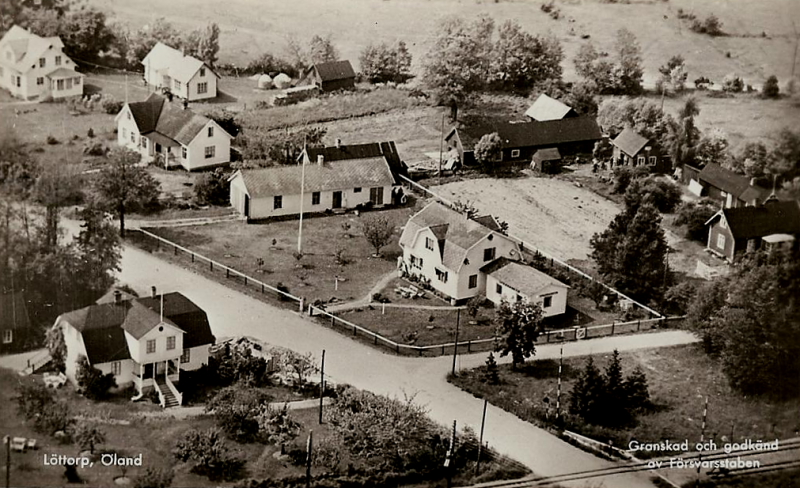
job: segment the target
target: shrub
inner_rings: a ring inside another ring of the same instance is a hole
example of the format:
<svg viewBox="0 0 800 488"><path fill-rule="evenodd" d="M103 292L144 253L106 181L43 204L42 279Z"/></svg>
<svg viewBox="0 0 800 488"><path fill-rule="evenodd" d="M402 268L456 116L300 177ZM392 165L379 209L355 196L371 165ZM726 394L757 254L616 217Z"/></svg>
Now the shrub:
<svg viewBox="0 0 800 488"><path fill-rule="evenodd" d="M263 405L268 404L272 399L267 393L255 388L243 388L239 385L234 385L218 392L206 405L206 412L211 412L219 425L232 439L245 443L255 441L260 439L259 419Z"/></svg>
<svg viewBox="0 0 800 488"><path fill-rule="evenodd" d="M118 113L122 110L124 103L123 101L117 100L111 95L104 94L101 98L100 105L105 113L108 114L114 115Z"/></svg>
<svg viewBox="0 0 800 488"><path fill-rule="evenodd" d="M739 76L733 73L732 73L725 76L723 80L722 85L723 91L728 92L735 93L742 92L744 88L744 84L743 79Z"/></svg>
<svg viewBox="0 0 800 488"><path fill-rule="evenodd" d="M163 469L148 467L133 480L133 488L168 488L171 486L174 476L174 472L170 469Z"/></svg>
<svg viewBox="0 0 800 488"><path fill-rule="evenodd" d="M106 437L103 431L94 426L84 422L80 422L75 426L72 432L72 437L82 449L88 449L92 455L93 454L96 446L106 441Z"/></svg>
<svg viewBox="0 0 800 488"><path fill-rule="evenodd" d="M79 386L87 398L94 400L99 400L107 397L110 389L116 387L116 381L113 373L104 374L99 369L92 367L85 355L79 355L77 362L77 367L76 378Z"/></svg>
<svg viewBox="0 0 800 488"><path fill-rule="evenodd" d="M289 287L282 283L283 282L278 282L275 287L278 290L284 293L279 293L278 296L279 300L284 301L290 300L291 299L283 294L289 294L290 292Z"/></svg>
<svg viewBox="0 0 800 488"><path fill-rule="evenodd" d="M222 168L217 168L212 172L202 174L195 184L194 189L195 197L198 204L203 205L213 205L220 206L228 204L229 190L228 176Z"/></svg>
<svg viewBox="0 0 800 488"><path fill-rule="evenodd" d="M780 94L780 90L778 80L776 76L772 74L766 81L763 86L762 91L762 95L766 98L778 98Z"/></svg>
<svg viewBox="0 0 800 488"><path fill-rule="evenodd" d="M220 479L232 480L237 478L243 465L243 460L231 453L227 445L225 444L219 429L213 428L204 431L193 429L186 432L177 442L172 452L175 459L184 462L191 461L195 463L193 471L206 476L213 480Z"/></svg>
<svg viewBox="0 0 800 488"><path fill-rule="evenodd" d="M46 139L46 143L50 145L55 145L60 144L60 141L58 139L51 135L48 135Z"/></svg>
<svg viewBox="0 0 800 488"><path fill-rule="evenodd" d="M91 156L103 156L106 152L106 148L102 142L92 140L88 140L82 151L84 155Z"/></svg>
<svg viewBox="0 0 800 488"><path fill-rule="evenodd" d="M637 208L639 205L648 203L653 205L662 213L672 213L681 201L681 191L677 185L663 179L652 177L634 179L629 185L624 196L625 203L628 208Z"/></svg>
<svg viewBox="0 0 800 488"><path fill-rule="evenodd" d="M93 128L90 127L87 132L87 137L89 138L93 138L95 135Z"/></svg>

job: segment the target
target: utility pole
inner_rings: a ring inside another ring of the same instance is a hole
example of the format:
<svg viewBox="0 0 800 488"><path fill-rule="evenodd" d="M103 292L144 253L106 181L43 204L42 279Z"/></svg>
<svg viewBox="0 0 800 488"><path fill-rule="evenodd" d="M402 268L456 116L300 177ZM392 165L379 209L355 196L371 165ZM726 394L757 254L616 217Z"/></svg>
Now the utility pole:
<svg viewBox="0 0 800 488"><path fill-rule="evenodd" d="M320 388L319 399L319 425L323 424L323 403L325 384L324 372L325 362L325 350L322 351L321 366Z"/></svg>
<svg viewBox="0 0 800 488"><path fill-rule="evenodd" d="M704 437L706 426L707 415L708 407L708 398L706 395L703 413L703 418L701 426L700 442L701 446L704 442ZM701 465L702 451L698 451L698 464L697 468L698 482L701 470Z"/></svg>
<svg viewBox="0 0 800 488"><path fill-rule="evenodd" d="M484 404L483 409L481 426L479 439L479 443L476 463L475 476L477 477L479 474L481 457L483 445L483 441L485 424L488 401L487 399L484 399Z"/></svg>
<svg viewBox="0 0 800 488"><path fill-rule="evenodd" d="M795 24L793 20L792 24L795 35L795 46L792 65L791 78L794 79L796 63L798 48L799 43L800 45L800 36L797 31Z"/></svg>
<svg viewBox="0 0 800 488"><path fill-rule="evenodd" d="M442 174L442 167L443 151L444 129L445 115L443 112L442 117L440 133L440 149L438 169L438 174L437 176L439 180L438 182L440 185L441 181L440 181Z"/></svg>
<svg viewBox="0 0 800 488"><path fill-rule="evenodd" d="M4 436L4 443L6 447L6 485L5 483L6 488L10 488L10 481L11 459L10 448L11 436Z"/></svg>
<svg viewBox="0 0 800 488"><path fill-rule="evenodd" d="M454 464L453 459L455 450L457 421L455 419L453 422L453 427L450 441L450 445L448 451L444 465L447 473L446 476L446 484L447 488L452 488L452 476L454 468Z"/></svg>
<svg viewBox="0 0 800 488"><path fill-rule="evenodd" d="M307 442L307 448L306 471L306 488L310 488L311 484L311 471L312 461L313 439L313 431L309 431Z"/></svg>
<svg viewBox="0 0 800 488"><path fill-rule="evenodd" d="M452 369L451 373L455 376L456 370L457 353L458 347L458 339L460 320L460 314L461 310L460 307L457 311L457 318L455 335L454 346L454 352L453 356Z"/></svg>
<svg viewBox="0 0 800 488"><path fill-rule="evenodd" d="M556 422L558 426L560 423L560 406L561 392L562 378L563 356L563 341L560 350L559 366L558 371L557 395L556 404Z"/></svg>

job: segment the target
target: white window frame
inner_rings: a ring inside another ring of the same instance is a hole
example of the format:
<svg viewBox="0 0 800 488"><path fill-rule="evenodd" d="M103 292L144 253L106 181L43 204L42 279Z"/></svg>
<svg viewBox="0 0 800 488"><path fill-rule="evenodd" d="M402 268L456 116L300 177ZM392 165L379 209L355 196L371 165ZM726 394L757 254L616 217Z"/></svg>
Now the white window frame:
<svg viewBox="0 0 800 488"><path fill-rule="evenodd" d="M115 361L111 363L111 373L115 376L119 376L121 373L121 362L119 361Z"/></svg>
<svg viewBox="0 0 800 488"><path fill-rule="evenodd" d="M316 192L312 192L312 205L319 205L321 201L321 192L317 191Z"/></svg>
<svg viewBox="0 0 800 488"><path fill-rule="evenodd" d="M39 66L40 68L44 68L46 65L46 58L42 57L43 58L39 58L38 63L39 61Z"/></svg>
<svg viewBox="0 0 800 488"><path fill-rule="evenodd" d="M283 208L282 201L282 195L278 195L273 197L273 210L281 209Z"/></svg>
<svg viewBox="0 0 800 488"><path fill-rule="evenodd" d="M717 242L716 244L718 249L723 250L725 249L726 240L726 236L725 235L721 233L717 235Z"/></svg>
<svg viewBox="0 0 800 488"><path fill-rule="evenodd" d="M154 354L156 351L156 341L155 339L151 339L146 341L146 353L149 354Z"/></svg>
<svg viewBox="0 0 800 488"><path fill-rule="evenodd" d="M175 349L176 345L176 336L172 335L174 336L168 336L167 339L166 348L167 350L171 350Z"/></svg>
<svg viewBox="0 0 800 488"><path fill-rule="evenodd" d="M512 149L511 152L511 158L516 158L520 157L520 150L518 149Z"/></svg>
<svg viewBox="0 0 800 488"><path fill-rule="evenodd" d="M55 64L56 66L60 66L62 61L62 57L60 55L55 57Z"/></svg>
<svg viewBox="0 0 800 488"><path fill-rule="evenodd" d="M9 344L13 342L13 330L11 329L4 329L3 332L2 343L5 344Z"/></svg>
<svg viewBox="0 0 800 488"><path fill-rule="evenodd" d="M191 356L190 349L186 348L182 350L182 353L180 359L180 363L182 364L189 363L191 360Z"/></svg>
<svg viewBox="0 0 800 488"><path fill-rule="evenodd" d="M648 164L651 166L655 166L657 163L657 157L655 156L649 156L648 160Z"/></svg>
<svg viewBox="0 0 800 488"><path fill-rule="evenodd" d="M468 281L468 288L471 289L477 288L478 284L478 274L474 274L469 276Z"/></svg>
<svg viewBox="0 0 800 488"><path fill-rule="evenodd" d="M182 146L181 156L183 160L186 160L188 157L188 151L186 146Z"/></svg>
<svg viewBox="0 0 800 488"><path fill-rule="evenodd" d="M212 126L208 127L207 134L208 137L213 137L214 135L214 128L215 127Z"/></svg>
<svg viewBox="0 0 800 488"><path fill-rule="evenodd" d="M206 146L204 150L204 155L205 159L211 159L215 157L215 146Z"/></svg>
<svg viewBox="0 0 800 488"><path fill-rule="evenodd" d="M552 303L553 297L554 296L551 295L543 297L543 308L548 308L552 307Z"/></svg>
<svg viewBox="0 0 800 488"><path fill-rule="evenodd" d="M425 240L425 248L428 250L433 251L434 249L433 239L429 237L426 237Z"/></svg>
<svg viewBox="0 0 800 488"><path fill-rule="evenodd" d="M197 84L197 93L200 94L206 94L208 91L208 83L206 82L202 82Z"/></svg>
<svg viewBox="0 0 800 488"><path fill-rule="evenodd" d="M44 77L38 77L37 76L36 81L37 86L41 86L44 85Z"/></svg>
<svg viewBox="0 0 800 488"><path fill-rule="evenodd" d="M637 166L644 165L646 161L646 160L645 156L641 156L641 155L637 157Z"/></svg>
<svg viewBox="0 0 800 488"><path fill-rule="evenodd" d="M439 281L443 283L447 283L448 279L448 272L442 270L438 268L435 268L435 271L436 277Z"/></svg>

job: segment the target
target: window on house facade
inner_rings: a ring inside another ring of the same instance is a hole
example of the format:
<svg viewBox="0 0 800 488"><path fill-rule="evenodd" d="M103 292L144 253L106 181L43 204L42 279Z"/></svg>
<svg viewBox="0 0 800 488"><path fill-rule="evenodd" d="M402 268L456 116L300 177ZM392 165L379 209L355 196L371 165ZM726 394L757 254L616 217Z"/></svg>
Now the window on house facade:
<svg viewBox="0 0 800 488"><path fill-rule="evenodd" d="M184 349L181 354L180 361L182 363L186 363L190 362L190 349Z"/></svg>
<svg viewBox="0 0 800 488"><path fill-rule="evenodd" d="M136 134L132 132L131 133L131 142L135 144L136 142L136 138L135 140Z"/></svg>
<svg viewBox="0 0 800 488"><path fill-rule="evenodd" d="M313 192L312 195L312 205L319 205L320 203L321 197L321 193L319 192Z"/></svg>
<svg viewBox="0 0 800 488"><path fill-rule="evenodd" d="M436 276L438 280L444 283L446 283L448 279L448 272L436 268L435 270Z"/></svg>
<svg viewBox="0 0 800 488"><path fill-rule="evenodd" d="M56 56L55 59L55 64L56 66L60 66L62 61L62 57L60 56Z"/></svg>
<svg viewBox="0 0 800 488"><path fill-rule="evenodd" d="M203 94L207 93L208 89L208 84L207 82L197 83L197 90L198 94Z"/></svg>
<svg viewBox="0 0 800 488"><path fill-rule="evenodd" d="M208 137L213 137L214 133L214 127L212 126L213 127L208 127L208 132L207 130Z"/></svg>
<svg viewBox="0 0 800 488"><path fill-rule="evenodd" d="M184 146L182 146L181 155L182 159L187 159L187 156L188 152L186 147Z"/></svg>
<svg viewBox="0 0 800 488"><path fill-rule="evenodd" d="M173 79L174 85L174 89L176 90L180 90L182 86L180 81L175 79L174 81Z"/></svg>
<svg viewBox="0 0 800 488"><path fill-rule="evenodd" d="M502 284L498 283L496 285L496 293L498 294L502 294L503 290Z"/></svg>
<svg viewBox="0 0 800 488"><path fill-rule="evenodd" d="M493 247L492 248L488 248L484 249L484 262L490 261L494 259L495 259L496 253L496 249L497 248Z"/></svg>
<svg viewBox="0 0 800 488"><path fill-rule="evenodd" d="M9 329L5 329L7 330L3 330L2 342L5 344L8 344L13 342L13 330Z"/></svg>
<svg viewBox="0 0 800 488"><path fill-rule="evenodd" d="M281 209L282 207L282 196L274 196L273 207L275 209Z"/></svg>
<svg viewBox="0 0 800 488"><path fill-rule="evenodd" d="M205 159L209 159L215 157L215 146L209 146L205 147Z"/></svg>
<svg viewBox="0 0 800 488"><path fill-rule="evenodd" d="M131 120L132 117L130 112L126 112L128 113L126 115L128 120Z"/></svg>
<svg viewBox="0 0 800 488"><path fill-rule="evenodd" d="M143 137L142 136L140 140L141 142L141 147L145 149L147 149L147 138Z"/></svg>
<svg viewBox="0 0 800 488"><path fill-rule="evenodd" d="M725 235L721 234L718 234L717 239L717 248L721 250L724 250L726 241Z"/></svg>
<svg viewBox="0 0 800 488"><path fill-rule="evenodd" d="M146 350L147 354L150 354L155 353L156 349L156 340L154 339L150 339L152 340L147 340L146 345Z"/></svg>
<svg viewBox="0 0 800 488"><path fill-rule="evenodd" d="M111 365L111 373L116 376L120 375L121 373L121 362L119 361L113 361Z"/></svg>
<svg viewBox="0 0 800 488"><path fill-rule="evenodd" d="M16 85L18 88L21 87L21 78L22 77L18 76L16 78Z"/></svg>
<svg viewBox="0 0 800 488"><path fill-rule="evenodd" d="M41 68L45 67L46 63L46 58L39 58L39 67Z"/></svg>
<svg viewBox="0 0 800 488"><path fill-rule="evenodd" d="M39 86L44 85L44 78L42 77L37 77L36 82L37 85Z"/></svg>
<svg viewBox="0 0 800 488"><path fill-rule="evenodd" d="M468 287L471 289L476 288L478 285L478 276L479 275L475 274L474 275L470 275L469 278Z"/></svg>
<svg viewBox="0 0 800 488"><path fill-rule="evenodd" d="M200 70L199 76L202 77L204 77L206 73L206 71L205 67L201 67Z"/></svg>
<svg viewBox="0 0 800 488"><path fill-rule="evenodd" d="M361 193L362 189L361 187L355 187L353 191L355 192L353 193Z"/></svg>
<svg viewBox="0 0 800 488"><path fill-rule="evenodd" d="M523 300L523 298L520 294L516 295L516 301L518 302Z"/></svg>
<svg viewBox="0 0 800 488"><path fill-rule="evenodd" d="M411 266L420 269L422 269L423 264L423 260L413 255L410 256Z"/></svg>
<svg viewBox="0 0 800 488"><path fill-rule="evenodd" d="M168 336L167 339L167 344L166 346L167 350L171 350L175 349L176 343L176 337L174 336Z"/></svg>
<svg viewBox="0 0 800 488"><path fill-rule="evenodd" d="M67 90L72 89L73 82L73 78L67 78L65 81Z"/></svg>
<svg viewBox="0 0 800 488"><path fill-rule="evenodd" d="M384 192L382 187L376 187L370 189L370 201L375 205L383 205L383 200Z"/></svg>
<svg viewBox="0 0 800 488"><path fill-rule="evenodd" d="M431 251L433 251L434 250L433 239L428 237L426 237L425 240L425 248Z"/></svg>
<svg viewBox="0 0 800 488"><path fill-rule="evenodd" d="M58 80L57 80L56 84L57 88L59 91L64 89L64 80L62 79Z"/></svg>
<svg viewBox="0 0 800 488"><path fill-rule="evenodd" d="M637 165L641 165L645 164L645 156L638 156L637 159Z"/></svg>
<svg viewBox="0 0 800 488"><path fill-rule="evenodd" d="M520 155L520 150L518 149L514 149L512 150L511 151L511 158L518 158Z"/></svg>
<svg viewBox="0 0 800 488"><path fill-rule="evenodd" d="M724 217L720 219L720 225L723 229L727 228L727 223L725 218Z"/></svg>
<svg viewBox="0 0 800 488"><path fill-rule="evenodd" d="M545 296L543 299L543 308L548 308L552 306L552 296Z"/></svg>
<svg viewBox="0 0 800 488"><path fill-rule="evenodd" d="M657 160L656 156L650 156L648 159L648 164L651 166L655 166L657 161Z"/></svg>
<svg viewBox="0 0 800 488"><path fill-rule="evenodd" d="M79 86L81 83L81 79L80 77L76 77L75 76L74 81L75 86Z"/></svg>

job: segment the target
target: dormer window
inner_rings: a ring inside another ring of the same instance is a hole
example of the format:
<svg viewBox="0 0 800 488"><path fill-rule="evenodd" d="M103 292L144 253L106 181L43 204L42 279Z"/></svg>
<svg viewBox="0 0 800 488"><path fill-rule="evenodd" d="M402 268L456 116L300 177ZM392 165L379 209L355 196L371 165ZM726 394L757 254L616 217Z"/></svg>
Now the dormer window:
<svg viewBox="0 0 800 488"><path fill-rule="evenodd" d="M492 247L493 248L488 248L484 249L484 262L490 261L494 259L495 259L496 253L496 248Z"/></svg>
<svg viewBox="0 0 800 488"><path fill-rule="evenodd" d="M426 237L425 240L425 248L431 251L433 251L434 250L433 239L428 237Z"/></svg>

